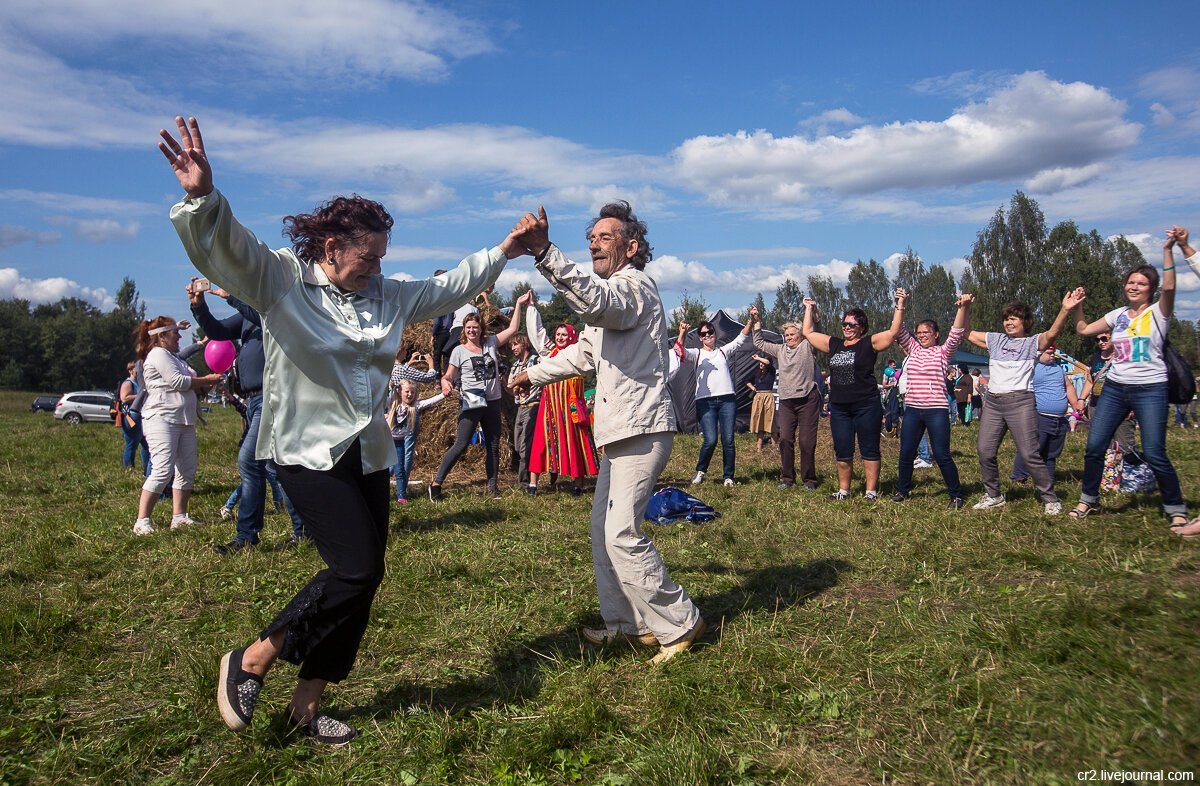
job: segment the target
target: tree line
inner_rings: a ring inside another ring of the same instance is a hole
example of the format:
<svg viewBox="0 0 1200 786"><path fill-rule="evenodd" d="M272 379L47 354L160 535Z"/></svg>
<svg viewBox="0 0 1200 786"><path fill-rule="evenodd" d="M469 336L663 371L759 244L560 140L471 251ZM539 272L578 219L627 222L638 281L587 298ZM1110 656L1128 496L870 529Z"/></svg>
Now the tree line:
<svg viewBox="0 0 1200 786"><path fill-rule="evenodd" d="M1060 308L1064 292L1081 285L1090 293L1084 311L1091 320L1124 303L1120 282L1126 270L1147 262L1137 247L1124 238L1103 239L1095 229L1084 233L1070 220L1049 228L1037 202L1019 191L979 230L960 281L942 266L928 266L911 247L902 255L893 278L876 259L857 260L843 289L828 276L812 275L803 282L787 279L777 287L769 309L761 292L754 299L768 329L779 330L785 322L802 322L804 297L813 297L828 331L846 307L857 306L866 311L873 332L889 325L893 309L892 292L900 286L912 293L906 316L909 326L924 318L936 319L945 335L953 321L956 293L973 292L972 327L982 330L1000 330L1002 306L1013 301L1027 302L1035 314L1035 331L1048 327ZM18 299L0 301L0 384L1 388L58 392L89 388L113 389L124 376L125 363L133 357L132 331L146 313L134 282L126 277L117 291L115 308L107 313L82 300L69 298L37 307ZM1170 339L1196 369L1200 371L1200 321L1172 319ZM681 320L696 325L713 310L703 297L686 292L672 314L667 336L676 335ZM548 327L565 322L581 327L563 296L557 293L542 305L543 321ZM1058 341L1061 350L1086 362L1094 350L1094 341L1078 337L1069 327ZM493 293L490 298L495 306L511 305L530 285L522 282L507 295ZM742 322L747 318L749 307L734 314ZM880 359L900 356L895 347Z"/></svg>

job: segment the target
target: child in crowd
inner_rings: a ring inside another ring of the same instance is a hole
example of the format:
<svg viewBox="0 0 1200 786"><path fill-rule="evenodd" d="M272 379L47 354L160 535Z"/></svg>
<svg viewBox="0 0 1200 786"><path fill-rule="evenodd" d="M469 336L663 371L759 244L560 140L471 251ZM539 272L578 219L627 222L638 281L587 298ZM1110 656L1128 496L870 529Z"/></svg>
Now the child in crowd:
<svg viewBox="0 0 1200 786"><path fill-rule="evenodd" d="M396 503L403 505L408 503L408 482L414 459L416 441L419 433L419 417L422 410L443 400L445 396L442 392L418 402L416 384L410 380L400 380L399 386L395 390L386 417L397 451L397 462L392 469L396 482Z"/></svg>

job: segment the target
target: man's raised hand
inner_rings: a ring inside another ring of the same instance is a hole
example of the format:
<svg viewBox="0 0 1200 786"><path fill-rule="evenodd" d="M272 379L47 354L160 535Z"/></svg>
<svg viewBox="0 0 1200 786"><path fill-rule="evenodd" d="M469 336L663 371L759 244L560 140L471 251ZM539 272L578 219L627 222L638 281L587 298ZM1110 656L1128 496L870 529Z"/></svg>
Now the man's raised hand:
<svg viewBox="0 0 1200 786"><path fill-rule="evenodd" d="M158 147L170 164L179 182L189 197L198 198L206 196L212 192L213 188L212 170L204 149L204 144L197 121L193 116L185 122L183 117L177 115L176 120L181 142L176 141L166 129L159 129L162 141L158 142Z"/></svg>

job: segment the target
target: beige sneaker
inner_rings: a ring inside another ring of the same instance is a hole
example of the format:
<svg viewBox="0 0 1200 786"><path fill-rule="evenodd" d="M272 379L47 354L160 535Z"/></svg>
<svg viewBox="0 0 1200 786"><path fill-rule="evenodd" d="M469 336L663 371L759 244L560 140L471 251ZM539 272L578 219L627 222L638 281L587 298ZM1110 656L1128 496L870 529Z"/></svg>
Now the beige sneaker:
<svg viewBox="0 0 1200 786"><path fill-rule="evenodd" d="M615 630L604 628L591 628L584 627L581 633L587 642L595 646L602 646L619 641L627 641L632 644L643 646L656 646L658 642L654 634L649 632L636 635L628 634Z"/></svg>
<svg viewBox="0 0 1200 786"><path fill-rule="evenodd" d="M661 665L675 656L690 648L693 642L702 636L708 627L701 616L693 628L681 638L670 644L661 647L659 653L652 658L651 663Z"/></svg>

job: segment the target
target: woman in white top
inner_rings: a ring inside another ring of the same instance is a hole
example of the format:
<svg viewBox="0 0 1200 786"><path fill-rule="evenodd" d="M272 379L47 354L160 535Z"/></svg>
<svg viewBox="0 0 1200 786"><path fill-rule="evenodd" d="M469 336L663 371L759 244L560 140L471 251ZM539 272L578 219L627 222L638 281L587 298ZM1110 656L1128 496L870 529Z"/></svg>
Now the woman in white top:
<svg viewBox="0 0 1200 786"><path fill-rule="evenodd" d="M1099 493L1105 453L1117 429L1132 410L1141 429L1142 453L1153 472L1162 496L1162 505L1173 532L1189 538L1200 535L1200 526L1190 524L1178 476L1166 453L1167 370L1163 357L1163 347L1174 305L1176 281L1173 248L1179 239L1173 229L1168 231L1163 253L1164 265L1159 298L1154 302L1154 296L1160 289L1159 271L1149 265L1139 265L1126 274L1123 284L1126 305L1112 310L1099 319L1088 323L1079 304L1073 311L1076 333L1088 337L1110 332L1113 350L1112 364L1105 380L1104 393L1097 402L1087 441L1080 502L1068 515L1081 519L1099 508Z"/></svg>
<svg viewBox="0 0 1200 786"><path fill-rule="evenodd" d="M720 347L716 346L716 327L709 321L701 322L696 330L702 344L700 348L684 348L683 340L691 325L682 321L674 350L682 363L694 363L696 384L695 399L696 412L703 439L692 484L702 484L714 452L719 430L722 447L724 486L733 486L735 458L734 431L737 408L736 394L728 363L729 356L745 348L753 348L749 338L753 322L748 319L745 327L733 340Z"/></svg>
<svg viewBox="0 0 1200 786"><path fill-rule="evenodd" d="M133 530L135 535L148 535L154 532L150 516L155 505L174 476L172 530L195 523L188 515L188 505L197 466L197 448L195 430L198 403L196 392L206 392L221 382L219 373L197 378L191 367L179 357L180 327L172 317L161 316L141 322L134 332L136 353L139 360L140 383L147 394L141 410L142 431L150 450L150 471L143 485Z"/></svg>

